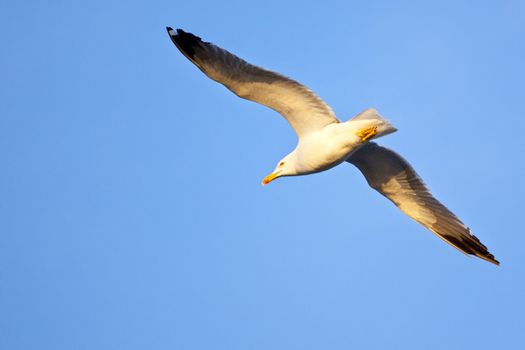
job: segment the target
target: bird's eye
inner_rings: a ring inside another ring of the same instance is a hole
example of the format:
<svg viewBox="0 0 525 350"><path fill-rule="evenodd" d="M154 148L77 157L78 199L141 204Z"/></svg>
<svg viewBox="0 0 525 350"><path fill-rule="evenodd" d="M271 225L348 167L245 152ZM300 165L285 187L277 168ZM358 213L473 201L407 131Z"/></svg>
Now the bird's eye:
<svg viewBox="0 0 525 350"><path fill-rule="evenodd" d="M281 162L280 161L279 166L283 166L285 163L286 162Z"/></svg>

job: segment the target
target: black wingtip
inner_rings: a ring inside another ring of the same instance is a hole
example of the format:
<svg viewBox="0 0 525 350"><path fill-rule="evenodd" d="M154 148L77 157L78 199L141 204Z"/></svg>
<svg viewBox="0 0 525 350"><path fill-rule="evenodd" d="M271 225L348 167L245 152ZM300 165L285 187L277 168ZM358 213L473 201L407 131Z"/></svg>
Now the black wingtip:
<svg viewBox="0 0 525 350"><path fill-rule="evenodd" d="M165 27L170 37L173 42L189 59L193 60L195 53L195 48L202 42L200 37L195 36L191 33L187 33L181 29L172 30L174 29L170 27Z"/></svg>
<svg viewBox="0 0 525 350"><path fill-rule="evenodd" d="M495 258L492 254L488 253L489 254L483 255L476 254L478 257L491 263L497 266L500 266L500 262L497 260Z"/></svg>
<svg viewBox="0 0 525 350"><path fill-rule="evenodd" d="M179 28L175 30L172 27L168 26L167 25L166 29L169 35L173 37L174 36L185 35L187 35L194 36L190 33L188 33L183 30Z"/></svg>

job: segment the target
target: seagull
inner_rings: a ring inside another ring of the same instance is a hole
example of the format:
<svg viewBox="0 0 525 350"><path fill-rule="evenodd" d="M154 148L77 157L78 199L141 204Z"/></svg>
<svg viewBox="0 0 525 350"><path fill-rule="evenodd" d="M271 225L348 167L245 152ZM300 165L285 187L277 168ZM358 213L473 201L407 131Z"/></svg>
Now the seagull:
<svg viewBox="0 0 525 350"><path fill-rule="evenodd" d="M279 161L273 171L262 180L263 186L280 177L312 174L324 171L343 163L351 163L361 171L370 187L377 191L391 201L405 214L463 253L476 256L494 264L499 265L497 260L461 220L433 196L420 177L409 163L397 153L372 141L377 138L398 130L371 107L345 122L340 121L329 106L309 88L278 73L251 64L224 49L217 46L181 29L174 30L167 26L167 31L172 41L182 54L211 79L223 85L239 97L264 105L281 114L294 130L298 137L298 143L294 150Z"/></svg>

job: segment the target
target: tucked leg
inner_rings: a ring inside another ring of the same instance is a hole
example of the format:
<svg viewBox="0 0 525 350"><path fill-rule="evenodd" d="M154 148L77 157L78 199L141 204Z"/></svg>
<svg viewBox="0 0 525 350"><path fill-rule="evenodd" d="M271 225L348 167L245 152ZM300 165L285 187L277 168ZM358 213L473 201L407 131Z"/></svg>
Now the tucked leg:
<svg viewBox="0 0 525 350"><path fill-rule="evenodd" d="M363 129L357 132L357 134L360 138L361 136L361 142L365 142L369 140L376 135L377 135L377 126L372 126Z"/></svg>

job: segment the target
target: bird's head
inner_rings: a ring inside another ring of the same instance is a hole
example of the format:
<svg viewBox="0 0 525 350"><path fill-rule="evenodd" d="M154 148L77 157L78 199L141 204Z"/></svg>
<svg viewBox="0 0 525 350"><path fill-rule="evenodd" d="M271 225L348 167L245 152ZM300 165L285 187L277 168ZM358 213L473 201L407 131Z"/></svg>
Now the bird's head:
<svg viewBox="0 0 525 350"><path fill-rule="evenodd" d="M297 173L295 166L294 156L288 155L279 161L273 172L271 173L263 179L262 184L264 186L276 179L283 176L289 176L296 175Z"/></svg>

